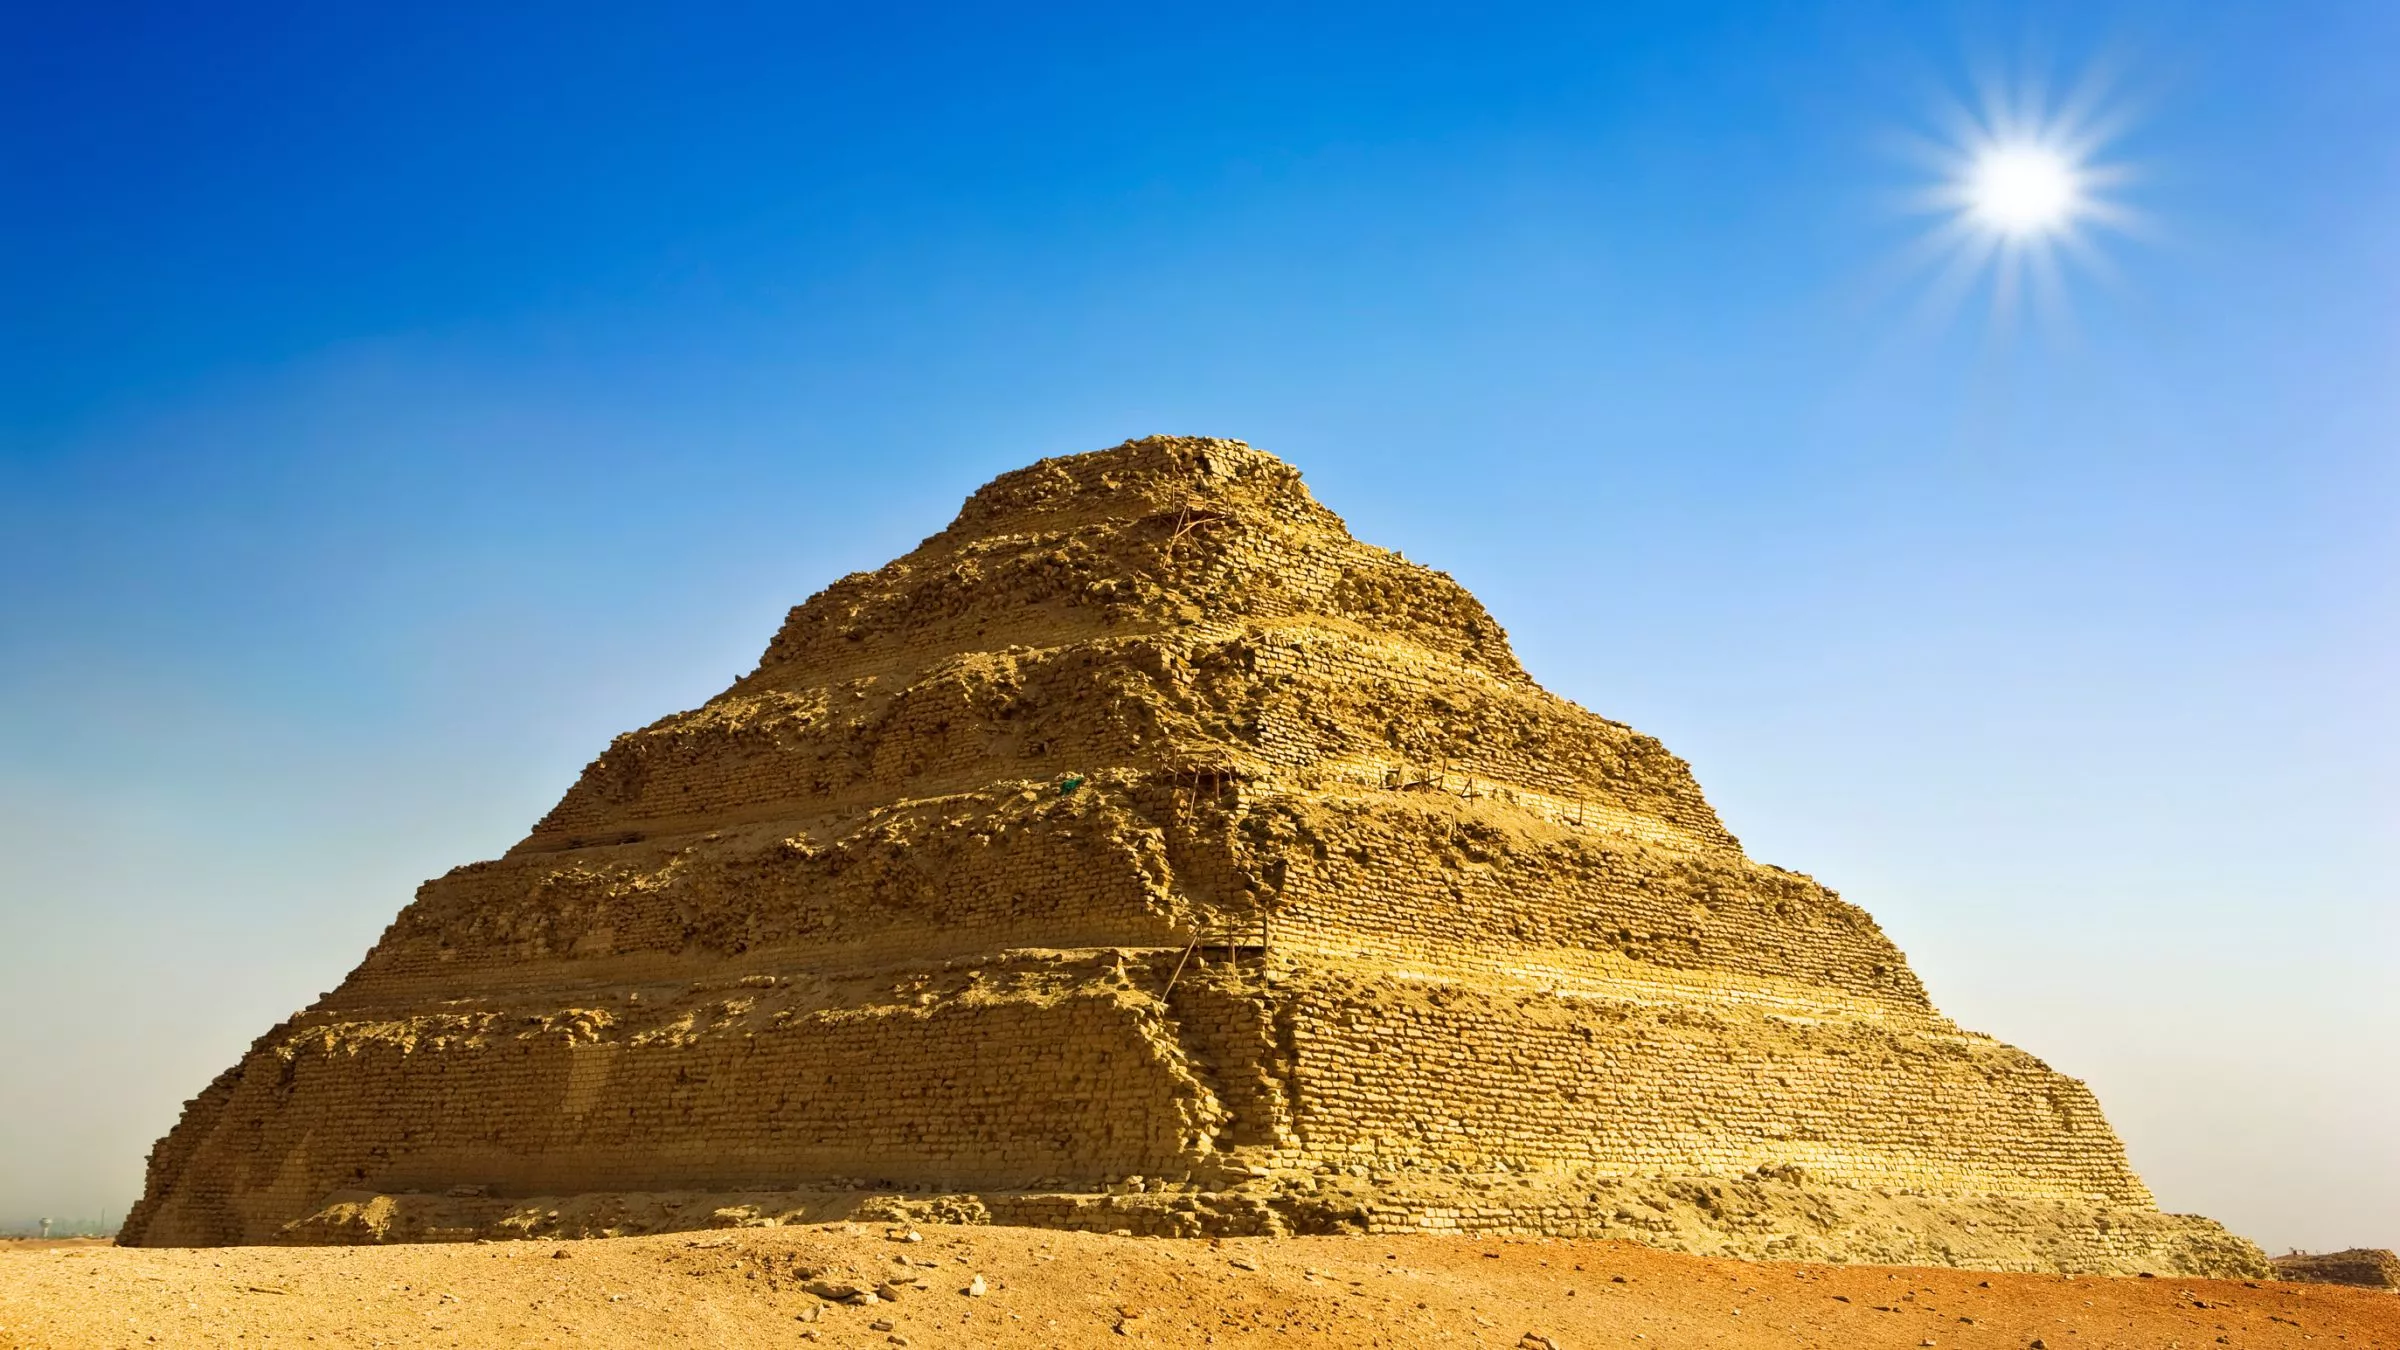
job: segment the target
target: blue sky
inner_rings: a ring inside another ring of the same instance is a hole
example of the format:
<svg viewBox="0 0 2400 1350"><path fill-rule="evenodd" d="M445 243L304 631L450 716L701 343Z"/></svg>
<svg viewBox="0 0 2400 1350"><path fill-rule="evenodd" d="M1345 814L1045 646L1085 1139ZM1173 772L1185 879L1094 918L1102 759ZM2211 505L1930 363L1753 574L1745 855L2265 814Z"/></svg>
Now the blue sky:
<svg viewBox="0 0 2400 1350"><path fill-rule="evenodd" d="M934 532L980 481L1026 461L1159 431L1239 436L1292 459L1360 535L1455 573L1489 604L1545 684L1682 752L1754 855L1820 876L1883 920L1949 1012L2092 1082L2166 1206L2210 1212L2273 1247L2400 1243L2396 844L2400 844L2400 81L2400 12L2387 4L2062 6L1074 7L858 11L793 7L11 7L0 38L0 843L13 863L0 887L0 1217L124 1209L148 1144L254 1034L340 979L423 878L510 845L612 734L701 701L754 661L785 606ZM1929 173L1905 148L1988 80L2102 89L2138 230L2104 232L2056 311L2001 320L1988 288L1946 307L1904 262L1930 222L1904 208Z"/></svg>

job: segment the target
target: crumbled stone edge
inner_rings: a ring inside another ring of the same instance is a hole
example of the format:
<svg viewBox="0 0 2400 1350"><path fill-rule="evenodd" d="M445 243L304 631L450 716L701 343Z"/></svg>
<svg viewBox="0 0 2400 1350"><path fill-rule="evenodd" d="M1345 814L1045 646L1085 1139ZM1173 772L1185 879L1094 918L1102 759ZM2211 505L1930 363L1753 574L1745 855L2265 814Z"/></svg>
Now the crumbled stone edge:
<svg viewBox="0 0 2400 1350"><path fill-rule="evenodd" d="M2334 1284L2377 1289L2400 1293L2400 1256L2387 1249L2354 1248L2336 1252L2310 1253L2295 1252L2270 1259L2278 1278L2289 1281Z"/></svg>

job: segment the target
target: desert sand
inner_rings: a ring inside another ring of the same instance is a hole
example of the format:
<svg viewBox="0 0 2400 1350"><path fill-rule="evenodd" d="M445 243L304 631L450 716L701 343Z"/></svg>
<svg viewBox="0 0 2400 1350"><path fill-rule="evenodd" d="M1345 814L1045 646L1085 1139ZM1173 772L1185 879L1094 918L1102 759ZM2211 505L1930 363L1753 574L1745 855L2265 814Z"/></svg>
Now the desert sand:
<svg viewBox="0 0 2400 1350"><path fill-rule="evenodd" d="M314 1346L1479 1346L1592 1347L2141 1347L2400 1346L2400 1297L2368 1290L2268 1282L1992 1274L1946 1269L1750 1262L1689 1256L1608 1240L1403 1235L1194 1240L1128 1238L1039 1229L949 1226L906 1231L840 1224L600 1240L315 1248L122 1249L101 1244L0 1244L0 1347ZM898 1299L846 1305L808 1291L883 1285Z"/></svg>

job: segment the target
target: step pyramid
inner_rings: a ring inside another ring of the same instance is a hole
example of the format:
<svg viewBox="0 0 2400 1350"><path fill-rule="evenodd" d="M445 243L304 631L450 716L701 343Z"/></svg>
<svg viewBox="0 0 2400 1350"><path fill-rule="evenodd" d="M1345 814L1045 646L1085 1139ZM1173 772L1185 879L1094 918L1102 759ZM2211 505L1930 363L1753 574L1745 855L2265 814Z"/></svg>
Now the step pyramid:
<svg viewBox="0 0 2400 1350"><path fill-rule="evenodd" d="M126 1242L202 1244L568 1235L845 1217L1032 1223L1151 1234L1432 1229L1607 1235L1720 1253L2039 1268L2261 1274L2264 1256L2208 1220L2159 1213L2088 1089L2018 1050L1949 1023L1872 918L1807 877L1747 859L1679 759L1653 739L1547 693L1520 667L1500 626L1451 578L1353 538L1282 460L1233 440L1156 437L1012 471L975 493L949 527L881 570L845 577L792 611L753 671L701 707L617 738L516 848L427 883L341 987L266 1035L193 1101L155 1151Z"/></svg>

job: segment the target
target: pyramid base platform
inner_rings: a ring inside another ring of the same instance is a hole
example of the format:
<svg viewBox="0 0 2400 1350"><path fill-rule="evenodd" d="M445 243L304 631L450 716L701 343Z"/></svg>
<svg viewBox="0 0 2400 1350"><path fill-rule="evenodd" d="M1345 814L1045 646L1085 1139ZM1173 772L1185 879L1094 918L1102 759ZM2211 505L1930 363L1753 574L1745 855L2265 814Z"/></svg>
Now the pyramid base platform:
<svg viewBox="0 0 2400 1350"><path fill-rule="evenodd" d="M2206 1218L2115 1206L1985 1195L1943 1195L1850 1187L1788 1174L1737 1178L1596 1178L1484 1175L1365 1178L1334 1174L1265 1177L1228 1189L1135 1180L1112 1192L1006 1191L948 1193L839 1189L593 1193L558 1196L342 1192L274 1236L281 1245L328 1245L524 1239L550 1240L837 1222L886 1225L995 1224L1170 1238L1303 1234L1430 1232L1618 1239L1681 1252L1738 1258L2111 1275L2272 1278L2263 1251Z"/></svg>

